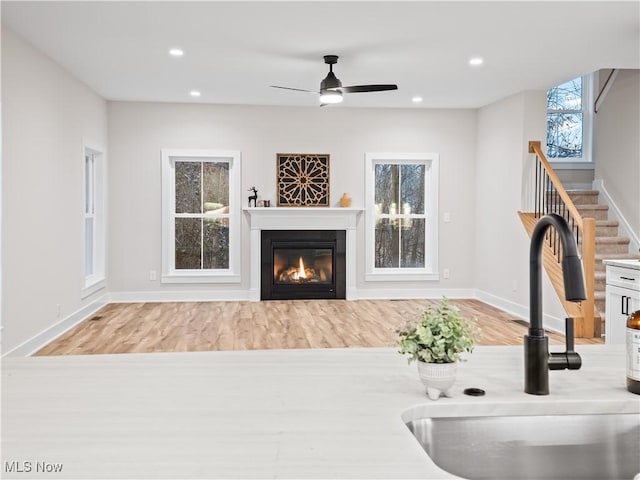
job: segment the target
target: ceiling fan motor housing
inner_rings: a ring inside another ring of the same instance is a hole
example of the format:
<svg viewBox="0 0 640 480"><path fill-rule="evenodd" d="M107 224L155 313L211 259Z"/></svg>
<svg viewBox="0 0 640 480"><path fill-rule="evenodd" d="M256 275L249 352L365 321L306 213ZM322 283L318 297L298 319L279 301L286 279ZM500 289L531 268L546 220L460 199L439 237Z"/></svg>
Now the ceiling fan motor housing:
<svg viewBox="0 0 640 480"><path fill-rule="evenodd" d="M326 90L340 88L342 85L341 81L337 78L333 72L329 72L327 76L322 80L320 87L320 91L322 92Z"/></svg>
<svg viewBox="0 0 640 480"><path fill-rule="evenodd" d="M336 76L333 72L333 67L338 61L338 55L324 55L324 61L329 67L329 72L322 82L320 84L320 93L330 89L334 89L342 87L342 82Z"/></svg>
<svg viewBox="0 0 640 480"><path fill-rule="evenodd" d="M320 92L322 92L331 89L335 89L341 87L342 85L341 81L336 77L332 70L332 66L338 62L338 55L324 55L324 62L330 66L330 70L326 77L322 81L320 87Z"/></svg>

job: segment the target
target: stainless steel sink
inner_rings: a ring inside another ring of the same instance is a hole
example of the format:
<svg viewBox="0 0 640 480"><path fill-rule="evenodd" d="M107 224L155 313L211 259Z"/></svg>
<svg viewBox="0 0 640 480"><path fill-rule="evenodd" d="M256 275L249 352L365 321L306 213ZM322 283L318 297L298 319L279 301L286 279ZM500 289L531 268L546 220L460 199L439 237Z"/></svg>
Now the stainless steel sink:
<svg viewBox="0 0 640 480"><path fill-rule="evenodd" d="M640 471L640 414L601 414L590 415L509 416L422 418L406 424L436 465L454 475L469 479L501 479L562 480L567 479L594 480L621 479L632 480Z"/></svg>

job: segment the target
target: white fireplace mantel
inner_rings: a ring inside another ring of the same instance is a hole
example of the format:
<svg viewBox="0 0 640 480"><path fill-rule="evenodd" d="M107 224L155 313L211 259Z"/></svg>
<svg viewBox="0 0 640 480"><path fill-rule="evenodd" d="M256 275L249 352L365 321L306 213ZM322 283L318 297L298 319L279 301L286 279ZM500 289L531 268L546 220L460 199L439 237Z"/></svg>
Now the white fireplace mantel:
<svg viewBox="0 0 640 480"><path fill-rule="evenodd" d="M357 218L364 210L355 208L327 208L273 207L255 207L242 209L248 217L251 231L250 242L250 287L249 298L253 301L260 301L261 235L261 230L345 230L346 234L346 299L353 299L356 291L356 234Z"/></svg>

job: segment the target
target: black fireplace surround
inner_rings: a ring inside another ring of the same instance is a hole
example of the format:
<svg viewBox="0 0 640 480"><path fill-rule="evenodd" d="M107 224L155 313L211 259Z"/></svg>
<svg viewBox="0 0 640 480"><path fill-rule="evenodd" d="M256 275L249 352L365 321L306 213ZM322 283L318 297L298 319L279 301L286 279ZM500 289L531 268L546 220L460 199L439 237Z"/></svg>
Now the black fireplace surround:
<svg viewBox="0 0 640 480"><path fill-rule="evenodd" d="M261 230L261 300L282 299L344 299L346 288L346 268L345 264L346 246L346 232L342 230Z"/></svg>

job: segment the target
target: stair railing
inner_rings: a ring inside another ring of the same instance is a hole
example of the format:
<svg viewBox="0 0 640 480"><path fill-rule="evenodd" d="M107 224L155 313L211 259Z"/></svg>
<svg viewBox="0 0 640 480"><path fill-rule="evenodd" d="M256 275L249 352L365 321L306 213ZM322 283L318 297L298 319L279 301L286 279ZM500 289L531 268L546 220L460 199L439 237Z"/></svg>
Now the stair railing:
<svg viewBox="0 0 640 480"><path fill-rule="evenodd" d="M596 332L595 321L595 219L582 217L543 152L539 141L529 141L529 153L536 154L535 177L535 185L533 191L533 209L536 219L548 213L556 213L565 219L575 236L577 244L580 250L585 280L585 286L587 299L581 303L583 315L582 337L594 337ZM556 233L549 230L548 237L549 245L553 251L559 263L562 259L561 244Z"/></svg>
<svg viewBox="0 0 640 480"><path fill-rule="evenodd" d="M597 114L604 99L606 97L614 82L619 70L617 69L612 69L610 73L604 83L594 102L594 113Z"/></svg>

